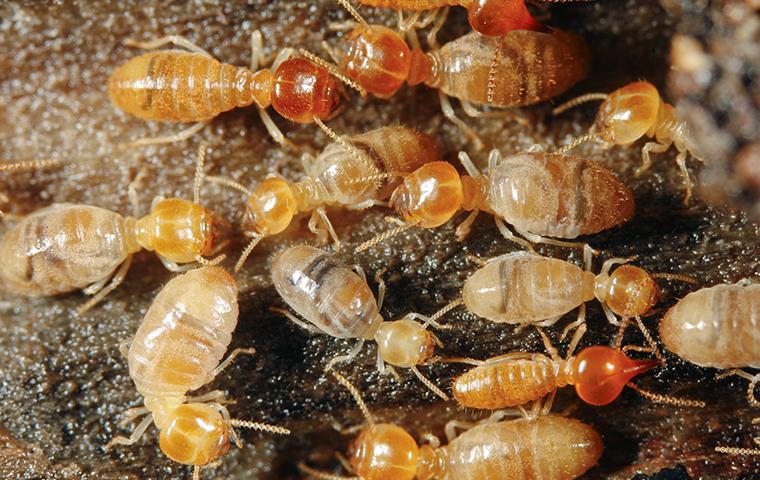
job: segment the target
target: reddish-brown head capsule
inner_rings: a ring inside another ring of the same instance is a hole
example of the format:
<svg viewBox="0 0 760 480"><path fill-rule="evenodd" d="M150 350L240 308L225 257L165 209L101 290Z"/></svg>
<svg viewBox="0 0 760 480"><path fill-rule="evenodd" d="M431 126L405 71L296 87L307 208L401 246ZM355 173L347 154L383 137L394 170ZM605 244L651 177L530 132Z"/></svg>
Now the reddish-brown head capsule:
<svg viewBox="0 0 760 480"><path fill-rule="evenodd" d="M531 30L543 32L549 31L545 26L535 20L526 7L524 0L473 0L468 7L468 20L472 28L480 34L488 36L501 36L513 30Z"/></svg>
<svg viewBox="0 0 760 480"><path fill-rule="evenodd" d="M408 76L411 63L411 51L404 39L395 31L382 26L372 26L358 25L349 35L345 44L346 48L341 57L340 66L346 74L369 92L386 99L391 96L401 87Z"/></svg>
<svg viewBox="0 0 760 480"><path fill-rule="evenodd" d="M303 58L291 58L281 63L274 72L271 87L270 98L273 108L282 116L296 123L311 123L314 117L325 119L329 117L339 102L340 98L339 86L335 78L326 70Z"/></svg>
<svg viewBox="0 0 760 480"><path fill-rule="evenodd" d="M599 406L609 404L617 398L625 386L632 378L657 366L659 362L655 360L638 360L630 359L621 351L604 346L595 346L584 349L577 355L573 368L576 391L581 399L590 404Z"/></svg>

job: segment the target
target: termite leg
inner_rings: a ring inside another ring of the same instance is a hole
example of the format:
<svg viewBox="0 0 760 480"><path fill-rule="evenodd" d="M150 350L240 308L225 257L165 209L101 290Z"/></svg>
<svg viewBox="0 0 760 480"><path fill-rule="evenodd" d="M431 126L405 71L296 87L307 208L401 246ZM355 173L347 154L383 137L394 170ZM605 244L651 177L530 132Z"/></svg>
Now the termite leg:
<svg viewBox="0 0 760 480"><path fill-rule="evenodd" d="M195 134L208 124L210 120L205 120L196 123L190 127L173 135L149 138L142 138L126 144L122 144L118 147L122 149L129 147L136 147L169 143L177 143L186 140Z"/></svg>
<svg viewBox="0 0 760 480"><path fill-rule="evenodd" d="M105 451L109 451L114 445L131 445L135 443L140 439L154 419L149 415L142 420L128 438L123 436L118 436L109 441L104 448Z"/></svg>
<svg viewBox="0 0 760 480"><path fill-rule="evenodd" d="M444 431L446 436L449 443L454 440L457 436L456 429L466 430L471 428L475 425L470 422L465 422L457 420L452 420L446 423Z"/></svg>
<svg viewBox="0 0 760 480"><path fill-rule="evenodd" d="M666 151L670 148L670 144L664 144L656 142L647 142L642 149L642 164L635 171L635 175L638 176L640 175L651 167L652 162L650 157L650 153L662 153Z"/></svg>
<svg viewBox="0 0 760 480"><path fill-rule="evenodd" d="M118 424L122 428L128 425L137 418L138 418L151 412L145 407L134 407L126 410L122 413L124 417Z"/></svg>
<svg viewBox="0 0 760 480"><path fill-rule="evenodd" d="M129 348L134 337L130 337L121 341L118 347L120 354L126 358L127 358L128 354Z"/></svg>
<svg viewBox="0 0 760 480"><path fill-rule="evenodd" d="M300 150L297 146L287 139L268 113L265 109L259 109L259 114L264 125L272 139L286 149L297 152Z"/></svg>
<svg viewBox="0 0 760 480"><path fill-rule="evenodd" d="M463 151L459 151L458 157L467 174L473 177L478 177L482 175L481 173L470 158L468 154Z"/></svg>
<svg viewBox="0 0 760 480"><path fill-rule="evenodd" d="M261 31L257 29L251 35L251 64L250 68L252 72L258 70L259 65L266 65L266 57L264 53L263 37L262 36Z"/></svg>
<svg viewBox="0 0 760 480"><path fill-rule="evenodd" d="M426 39L429 46L431 50L438 50L440 47L437 40L437 34L441 29L448 15L449 7L447 6L435 12L434 16L431 18L435 18L435 22L433 26L428 33Z"/></svg>
<svg viewBox="0 0 760 480"><path fill-rule="evenodd" d="M482 150L483 146L484 146L482 141L475 131L471 128L459 118L457 117L455 112L447 95L439 90L439 99L444 116L458 127L470 138L473 143L473 148L477 151Z"/></svg>
<svg viewBox="0 0 760 480"><path fill-rule="evenodd" d="M199 47L183 36L171 35L148 41L141 42L132 39L128 39L123 43L128 46L139 48L146 50L153 50L168 44L172 44L186 49L192 52L201 54L214 58L211 54L205 50Z"/></svg>
<svg viewBox="0 0 760 480"><path fill-rule="evenodd" d="M679 152L676 158L676 162L678 166L681 171L684 181L686 192L684 199L684 204L687 205L689 204L692 194L693 184L690 175L686 166L686 160L688 152L684 150Z"/></svg>
<svg viewBox="0 0 760 480"><path fill-rule="evenodd" d="M467 218L458 225L455 230L455 236L458 241L462 241L466 239L470 232L473 224L477 217L480 210L474 209L476 210L471 211Z"/></svg>
<svg viewBox="0 0 760 480"><path fill-rule="evenodd" d="M507 226L504 221L494 215L494 220L499 231L506 239L515 243L529 250L530 251L534 251L532 245L527 241L516 236Z"/></svg>
<svg viewBox="0 0 760 480"><path fill-rule="evenodd" d="M582 242L569 242L546 237L535 234L525 231L523 231L515 227L515 229L520 235L524 237L531 242L536 243L540 243L562 247L567 248L574 248L585 249L587 244Z"/></svg>
<svg viewBox="0 0 760 480"><path fill-rule="evenodd" d="M312 333L324 333L314 326L301 320L294 315L288 311L280 308L274 307L270 307L270 311L281 314L300 327Z"/></svg>
<svg viewBox="0 0 760 480"><path fill-rule="evenodd" d="M217 366L213 371L209 377L214 378L231 364L235 360L238 355L242 354L251 355L255 355L256 350L253 348L237 348L232 351L230 355Z"/></svg>
<svg viewBox="0 0 760 480"><path fill-rule="evenodd" d="M157 254L160 260L166 269L174 273L180 273L188 271L194 268L194 264L188 264L180 266L179 264L159 254Z"/></svg>
<svg viewBox="0 0 760 480"><path fill-rule="evenodd" d="M321 43L322 48L336 65L340 65L341 61L340 57L335 50L327 41L323 40Z"/></svg>
<svg viewBox="0 0 760 480"><path fill-rule="evenodd" d="M569 324L564 328L561 336L559 341L563 341L566 337L572 330L576 329L581 330L580 329L583 325L585 331L586 304L582 303L579 308L578 315L577 319L573 322ZM578 331L576 330L576 335Z"/></svg>
<svg viewBox="0 0 760 480"><path fill-rule="evenodd" d="M361 350L364 344L364 339L360 339L357 343L349 352L347 355L340 355L333 358L327 363L324 370L329 371L337 364L353 360L357 356Z"/></svg>
<svg viewBox="0 0 760 480"><path fill-rule="evenodd" d="M110 283L99 291L88 301L78 308L77 312L78 316L83 314L98 303L109 293L119 286L123 281L132 263L132 255L129 255L124 261L111 279Z"/></svg>
<svg viewBox="0 0 760 480"><path fill-rule="evenodd" d="M339 252L341 243L328 217L324 207L320 206L313 210L307 226L311 232L318 236L321 243L327 243L329 238L332 240L335 248L335 252Z"/></svg>
<svg viewBox="0 0 760 480"><path fill-rule="evenodd" d="M147 167L143 166L132 181L128 186L128 196L129 200L132 205L133 209L133 214L137 217L139 214L140 209L139 207L140 203L139 190L142 186L142 182L147 174Z"/></svg>

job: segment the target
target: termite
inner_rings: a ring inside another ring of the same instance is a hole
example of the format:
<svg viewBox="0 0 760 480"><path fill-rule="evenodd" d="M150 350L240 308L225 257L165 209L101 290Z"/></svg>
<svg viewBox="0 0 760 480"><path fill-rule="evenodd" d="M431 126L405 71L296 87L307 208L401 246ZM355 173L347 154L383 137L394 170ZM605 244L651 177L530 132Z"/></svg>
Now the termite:
<svg viewBox="0 0 760 480"><path fill-rule="evenodd" d="M198 397L190 397L186 394L209 383L241 353L254 354L252 349L236 349L221 363L238 320L238 289L234 278L221 267L203 267L180 275L170 280L154 299L126 352L126 343L122 345L122 351L128 359L129 373L144 401L144 406L126 411L126 423L146 415L128 438L117 435L105 446L106 451L115 445L131 445L138 441L152 422L160 429L159 445L162 452L175 462L193 466L193 479L199 479L201 468L214 465L230 448L230 438L239 447L243 446L233 427L243 427L271 433L287 435L291 431L282 427L244 420L231 419L225 404L224 392L216 390Z"/></svg>
<svg viewBox="0 0 760 480"><path fill-rule="evenodd" d="M517 233L531 242L552 244L560 246L583 247L583 243L561 241L544 236L568 239L599 232L623 224L633 217L635 205L632 192L608 169L591 160L542 152L522 153L503 158L498 150L492 150L489 157L488 174L481 174L463 151L458 155L469 175L460 176L454 167L444 162L428 163L403 178L403 182L390 197L390 206L398 212L404 221L403 225L383 233L357 247L358 253L408 228L416 226L431 228L444 224L460 209L472 212L457 228L456 235L461 239L466 235L480 210L492 214L501 233L508 239L531 249L529 242L515 236L504 222L509 222Z"/></svg>
<svg viewBox="0 0 760 480"><path fill-rule="evenodd" d="M411 85L424 84L437 89L444 115L475 141L479 149L482 143L476 133L456 115L447 97L459 98L467 115L488 116L495 113L478 111L472 104L500 107L528 106L558 96L586 76L590 62L590 51L584 40L579 36L558 30L546 32L524 31L512 31L499 38L485 37L473 32L438 48L433 36L439 25L428 36L433 50L425 54L418 46L412 50L400 34L386 27L368 24L347 0L337 0L348 10L358 23L336 53L328 47L328 51L343 72L367 91L383 98L391 97L405 82Z"/></svg>
<svg viewBox="0 0 760 480"><path fill-rule="evenodd" d="M545 32L549 29L536 20L526 7L525 0L357 0L362 4L375 7L414 11L415 15L405 25L412 25L417 20L420 11L438 9L450 6L460 6L466 8L468 12L468 21L473 30L483 35L490 36L501 36L513 30L531 30ZM586 0L540 0L544 2L561 3Z"/></svg>
<svg viewBox="0 0 760 480"><path fill-rule="evenodd" d="M421 374L417 367L427 362L440 342L433 333L426 329L430 325L437 326L436 317L428 317L411 312L399 321L384 321L380 313L385 290L384 282L380 281L378 296L376 300L360 267L355 271L327 252L310 246L294 246L277 254L272 264L271 271L274 286L284 301L308 323L301 320L286 310L275 309L303 328L337 338L353 338L361 339L348 355L334 358L327 363L326 370L330 370L336 363L351 360L358 354L366 340L374 340L377 344L377 364L381 374L387 370L385 363L402 368L409 368L425 386L444 400L448 400L447 395ZM419 319L426 323L420 324L414 320Z"/></svg>
<svg viewBox="0 0 760 480"><path fill-rule="evenodd" d="M207 52L182 36L169 36L146 42L126 41L128 46L151 50L172 44L185 49L160 50L135 57L116 69L109 78L108 89L111 101L119 108L142 119L172 122L198 122L173 136L141 139L132 145L145 145L181 141L193 135L212 119L224 111L255 104L266 128L274 140L284 146L291 146L282 133L265 110L270 105L283 117L295 123L316 123L324 129L322 121L330 117L340 100L340 88L334 77L339 72L330 72L306 59L298 57L289 58L293 53L292 49L283 49L275 60L272 69L257 70L264 57L262 34L256 30L252 36L251 69L220 62Z"/></svg>
<svg viewBox="0 0 760 480"><path fill-rule="evenodd" d="M557 107L552 111L555 115L586 102L599 100L603 101L589 134L580 137L559 151L566 152L588 140L598 140L606 149L616 145L627 146L645 136L654 139L645 144L642 149L643 164L636 169L637 176L651 167L650 153L665 153L673 144L678 152L676 162L683 176L686 190L684 203L688 203L692 195L693 184L686 166L686 158L689 153L700 161L704 161L696 151L685 123L678 120L673 106L663 100L655 86L645 80L629 84L609 94L599 93L591 93L580 96Z"/></svg>
<svg viewBox="0 0 760 480"><path fill-rule="evenodd" d="M426 436L428 443L420 446L404 428L390 423L376 423L356 388L341 375L333 372L335 377L350 391L365 417L367 424L352 445L349 462L354 477L343 477L318 471L302 463L298 466L306 474L324 480L356 479L375 480L409 480L452 479L485 480L499 478L518 480L571 480L577 478L597 463L604 449L601 438L593 428L577 420L537 411L522 418L509 421L497 421L512 412L500 412L478 425L452 420L444 427L449 444L441 447L439 440L431 434ZM456 428L469 428L457 437Z"/></svg>
<svg viewBox="0 0 760 480"><path fill-rule="evenodd" d="M438 160L438 149L435 140L426 135L402 126L380 128L363 134L343 138L335 136L335 142L329 145L315 159L306 153L303 157L306 178L299 182L291 182L279 177L268 178L251 191L240 184L231 180L217 177L206 177L212 181L222 183L244 192L248 196L243 221L243 228L252 238L236 265L236 271L240 269L248 256L262 238L280 233L288 227L298 212L312 211L309 227L324 242L330 236L338 249L340 242L325 211L326 206L340 205L352 209L364 209L385 201L398 184L401 176L414 170L422 164Z"/></svg>
<svg viewBox="0 0 760 480"><path fill-rule="evenodd" d="M757 407L760 403L754 395L755 386L760 380L760 374L751 374L739 369L746 368L760 368L760 285L744 281L734 284L722 284L692 292L682 299L666 313L660 324L660 337L666 348L685 360L700 366L731 370L726 373L738 375L750 381L747 395L750 405Z"/></svg>
<svg viewBox="0 0 760 480"><path fill-rule="evenodd" d="M26 216L0 239L0 288L15 294L30 296L54 295L81 289L93 297L79 308L78 313L83 313L99 302L122 282L131 264L133 254L143 248L157 253L166 267L174 271L188 269L177 264L195 262L205 264L219 262L224 256L209 261L204 258L213 255L226 245L227 222L214 215L199 204L206 144L200 144L192 202L177 198L155 198L151 213L139 219L94 206L74 204L55 204ZM130 196L136 205L135 192L130 187Z"/></svg>

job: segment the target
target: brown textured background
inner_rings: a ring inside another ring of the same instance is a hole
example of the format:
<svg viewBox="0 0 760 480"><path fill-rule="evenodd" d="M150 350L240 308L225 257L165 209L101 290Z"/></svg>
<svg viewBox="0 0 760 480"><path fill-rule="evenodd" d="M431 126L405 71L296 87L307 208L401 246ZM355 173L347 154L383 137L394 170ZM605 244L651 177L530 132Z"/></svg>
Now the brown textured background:
<svg viewBox="0 0 760 480"><path fill-rule="evenodd" d="M206 170L252 185L273 169L294 180L300 175L298 159L276 148L252 108L223 114L190 142L116 153L113 145L143 136L176 131L177 126L146 123L117 112L109 103L104 87L110 70L139 52L121 46L125 38L147 39L169 34L183 34L224 61L244 66L249 60L249 33L256 28L263 30L268 55L287 45L304 46L318 52L321 39L338 40L324 25L347 17L332 1L148 2L4 2L0 7L0 160L59 158L67 163L61 170L0 176L0 191L11 199L0 207L18 215L55 202L82 202L132 214L125 188L143 165L150 173L141 192L143 214L156 194L190 197L195 150L201 138L211 145ZM0 305L0 420L0 477L16 479L152 479L189 478L189 469L166 460L157 447L157 430L152 427L138 444L104 454L101 447L114 435L127 433L116 426L124 409L141 404L116 345L135 331L152 298L171 276L151 253L139 254L124 284L88 315L78 319L73 311L85 298L79 293L38 300L5 297ZM295 463L304 459L321 468L336 466L331 453L345 450L350 439L333 430L333 424L352 425L362 421L346 392L321 378L321 364L352 344L308 333L267 311L269 305L280 303L266 273L272 252L313 238L305 234L305 219L282 235L265 241L239 276L241 316L231 347L255 346L259 355L241 359L207 388L228 389L233 415L286 425L296 433L290 438L272 438L244 431L245 449L232 449L218 469L203 478L298 478ZM599 466L586 474L588 479L624 479L683 463L692 478L716 479L759 478L757 460L731 458L713 453L715 444L750 446L753 414L744 399L745 382L714 379L715 370L696 368L672 356L668 365L638 381L649 390L703 399L709 406L701 411L654 405L628 390L613 405L595 409L580 403L569 388L560 395L556 411L567 409L602 433L607 448ZM758 230L743 214L725 207L709 208L699 201L686 209L673 153L657 156L654 168L640 178L632 178L641 156L637 147L600 153L589 147L580 150L605 160L634 190L638 203L637 217L627 226L587 239L606 256L639 255L638 264L651 270L695 275L706 285L752 277L757 269ZM487 257L513 250L483 214L468 242L454 242L453 223L433 231L413 230L364 255L352 257L352 246L386 227L382 208L360 213L330 212L347 247L340 257L361 264L370 275L384 267L389 292L383 313L389 320L412 310L430 314L455 297L473 266L466 255ZM553 7L551 24L584 34L594 51L593 73L567 96L593 90L610 91L627 82L644 77L664 89L671 39L689 2L642 0L600 0L591 4ZM369 347L347 370L379 419L403 424L417 437L428 430L440 434L446 419L486 416L440 403L405 371L402 384L376 374L374 345ZM342 115L329 124L339 132L349 134L398 123L418 128L438 138L445 158L454 162L457 150L467 147L461 134L442 118L434 91L421 87L402 89L390 102L352 97ZM553 119L547 105L527 110L532 123L526 128L505 120L471 120L489 144L508 154L538 144L553 148L586 130L596 112L593 105ZM446 346L440 353L484 358L516 349L538 351L542 348L535 333L492 324L458 312L448 317L457 329L439 333ZM235 222L241 217L242 197L209 184L202 191L203 202ZM315 127L293 125L274 117L293 142L319 149L327 140ZM590 303L588 344L610 342L613 332L595 303ZM453 12L440 39L446 42L467 30L462 10ZM460 367L438 366L422 370L444 387ZM689 285L664 284L663 310L689 291ZM395 26L395 15L361 8L369 20ZM541 248L544 254L579 260L576 252ZM487 152L471 153L482 166ZM631 331L629 341L642 341Z"/></svg>

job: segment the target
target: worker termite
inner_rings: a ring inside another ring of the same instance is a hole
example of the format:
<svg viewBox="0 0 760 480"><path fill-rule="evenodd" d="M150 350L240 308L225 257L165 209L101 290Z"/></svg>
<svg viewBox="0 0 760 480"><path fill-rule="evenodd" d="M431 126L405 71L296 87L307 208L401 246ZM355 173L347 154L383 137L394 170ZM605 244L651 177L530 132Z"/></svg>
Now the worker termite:
<svg viewBox="0 0 760 480"><path fill-rule="evenodd" d="M727 374L736 374L750 381L747 396L751 406L760 406L760 401L754 396L754 389L760 378L760 374L751 374L739 369L747 367L752 368L760 368L760 322L757 317L760 310L760 285L743 281L736 284L722 284L690 293L667 312L660 324L660 337L666 348L685 360L700 366L724 369L731 369Z"/></svg>
<svg viewBox="0 0 760 480"><path fill-rule="evenodd" d="M106 446L106 451L115 445L131 445L139 440L152 422L160 429L159 443L161 451L175 462L193 466L193 479L200 479L200 469L213 464L230 449L230 438L239 447L243 446L233 427L243 427L271 433L287 435L290 431L282 427L244 420L231 419L225 404L224 392L215 391L196 397L190 397L186 394L209 383L241 353L253 354L253 349L236 349L221 363L238 320L238 290L234 278L220 267L202 267L175 277L161 290L148 310L128 348L123 343L122 351L128 359L129 373L144 401L144 407L131 409L125 412L127 422L146 415L128 438L117 435Z"/></svg>
<svg viewBox="0 0 760 480"><path fill-rule="evenodd" d="M328 145L316 159L304 154L305 179L299 182L291 182L278 177L267 178L252 191L231 180L217 177L206 177L212 181L222 183L244 192L247 196L243 227L252 238L235 267L236 271L240 269L248 256L262 238L280 233L288 227L297 213L312 210L312 215L309 224L310 230L319 235L323 242L330 236L338 247L340 243L325 210L325 206L339 205L354 209L364 209L386 200L399 183L399 178L424 164L438 159L438 149L435 141L430 137L405 127L398 126L380 128L369 132L344 138L335 137L336 142Z"/></svg>
<svg viewBox="0 0 760 480"><path fill-rule="evenodd" d="M459 98L467 114L473 116L488 116L494 113L478 111L472 104L505 107L526 106L545 101L563 93L587 74L590 61L590 51L581 37L556 29L546 33L530 31L512 31L500 38L485 37L473 32L438 48L434 38L438 24L428 37L433 49L426 54L418 47L411 49L399 33L380 25L369 25L346 0L338 0L358 22L336 53L328 47L328 51L343 72L367 91L383 98L391 97L405 82L410 85L425 84L438 90L444 115L475 141L478 149L482 143L476 133L455 114L448 97Z"/></svg>
<svg viewBox="0 0 760 480"><path fill-rule="evenodd" d="M283 117L297 123L316 123L324 129L322 120L330 117L339 102L339 86L333 77L338 72L330 72L301 57L288 58L293 54L292 49L283 49L275 60L272 69L257 70L259 63L263 63L263 42L261 32L255 31L252 36L251 69L219 62L207 52L183 37L169 36L146 42L127 41L127 45L149 50L172 44L185 49L161 50L136 57L114 70L109 79L108 88L111 101L119 108L142 119L172 122L198 122L191 127L175 135L137 140L133 145L142 145L182 141L197 132L212 119L224 111L255 104L268 131L274 140L283 145L290 144L265 110L270 105Z"/></svg>
<svg viewBox="0 0 760 480"><path fill-rule="evenodd" d="M377 344L377 365L381 373L388 369L385 364L411 369L421 382L439 397L448 400L447 396L418 370L417 366L425 363L432 355L436 344L441 344L434 334L426 329L430 325L437 325L435 316L430 318L414 313L407 314L403 319L395 321L385 321L380 314L385 288L381 281L376 302L361 269L356 273L329 253L309 246L295 246L281 252L273 260L271 271L273 283L277 291L287 304L309 323L304 322L285 310L275 309L303 328L339 338L356 338L360 340L348 355L334 358L327 363L326 370L330 370L336 363L351 360L358 354L366 340L374 340ZM415 319L424 320L424 324L417 323Z"/></svg>
<svg viewBox="0 0 760 480"><path fill-rule="evenodd" d="M450 6L462 6L468 10L468 21L473 30L483 35L490 36L501 36L513 30L530 30L546 32L548 28L536 20L526 7L525 0L357 0L362 4L375 7L414 11L415 13L406 24L411 26L417 19L420 11L438 9ZM544 2L559 3L587 0L540 0Z"/></svg>
<svg viewBox="0 0 760 480"><path fill-rule="evenodd" d="M151 213L141 218L124 217L117 213L95 206L72 204L55 204L27 216L0 239L0 288L15 294L30 296L48 296L82 289L93 297L79 308L80 315L95 305L122 282L131 264L132 255L143 248L157 253L167 268L176 272L186 268L176 264L194 262L205 264L218 262L223 256L210 261L204 258L216 254L226 243L227 223L199 205L206 145L202 144L199 151L192 202L177 198L155 198Z"/></svg>
<svg viewBox="0 0 760 480"><path fill-rule="evenodd" d="M535 353L515 352L481 361L470 359L451 359L447 361L472 364L477 366L455 379L452 386L452 394L461 406L482 409L497 409L517 406L540 399L567 385L574 385L578 396L587 403L598 406L609 404L619 396L625 386L629 385L647 398L662 403L683 406L705 406L702 402L671 397L645 391L629 382L632 378L653 368L659 364L659 360L637 360L629 358L623 351L600 345L584 348L575 357L573 353L585 329L584 325L577 330L568 350L567 357L563 360L543 332L539 329L549 356ZM645 331L646 338L651 339L649 333ZM644 330L643 324L639 321L639 326Z"/></svg>
<svg viewBox="0 0 760 480"><path fill-rule="evenodd" d="M594 124L589 134L582 136L560 150L564 153L588 140L597 140L606 148L618 145L626 146L645 136L654 139L645 144L642 149L643 164L635 170L637 175L647 170L651 165L650 153L666 152L673 144L679 153L675 159L682 173L686 189L684 203L688 203L692 195L692 182L686 166L686 158L689 153L699 160L703 161L696 151L685 123L678 120L672 105L663 101L655 86L648 82L642 81L629 84L609 94L597 93L586 94L563 104L554 109L554 114L558 114L585 102L603 100Z"/></svg>
<svg viewBox="0 0 760 480"><path fill-rule="evenodd" d="M354 477L343 477L318 471L302 463L298 466L306 474L323 480L360 479L371 480L454 479L483 480L499 478L518 480L571 480L577 478L597 463L604 449L601 438L593 428L577 420L534 410L523 418L501 422L497 420L516 412L498 412L489 419L477 425L456 421L449 422L445 429L449 444L443 447L435 436L427 435L428 444L420 446L406 430L396 424L376 423L356 388L341 375L333 372L337 380L345 386L354 397L366 419L367 424L352 445L349 463ZM456 428L468 428L465 432L457 437Z"/></svg>
<svg viewBox="0 0 760 480"><path fill-rule="evenodd" d="M457 229L457 236L461 239L467 234L479 211L493 214L500 232L508 239L529 248L531 244L515 236L503 222L509 222L520 235L532 242L547 243L561 246L584 247L582 243L565 242L543 236L572 239L582 235L592 234L623 224L632 218L635 206L633 194L611 171L590 160L541 152L516 154L502 159L499 150L492 150L489 157L488 174L481 174L463 151L459 157L470 176L462 176L447 162L435 162L424 165L411 174L404 177L403 182L391 195L390 204L401 216L405 223L361 244L356 250L360 252L414 225L431 229L448 221L460 209L472 212Z"/></svg>

